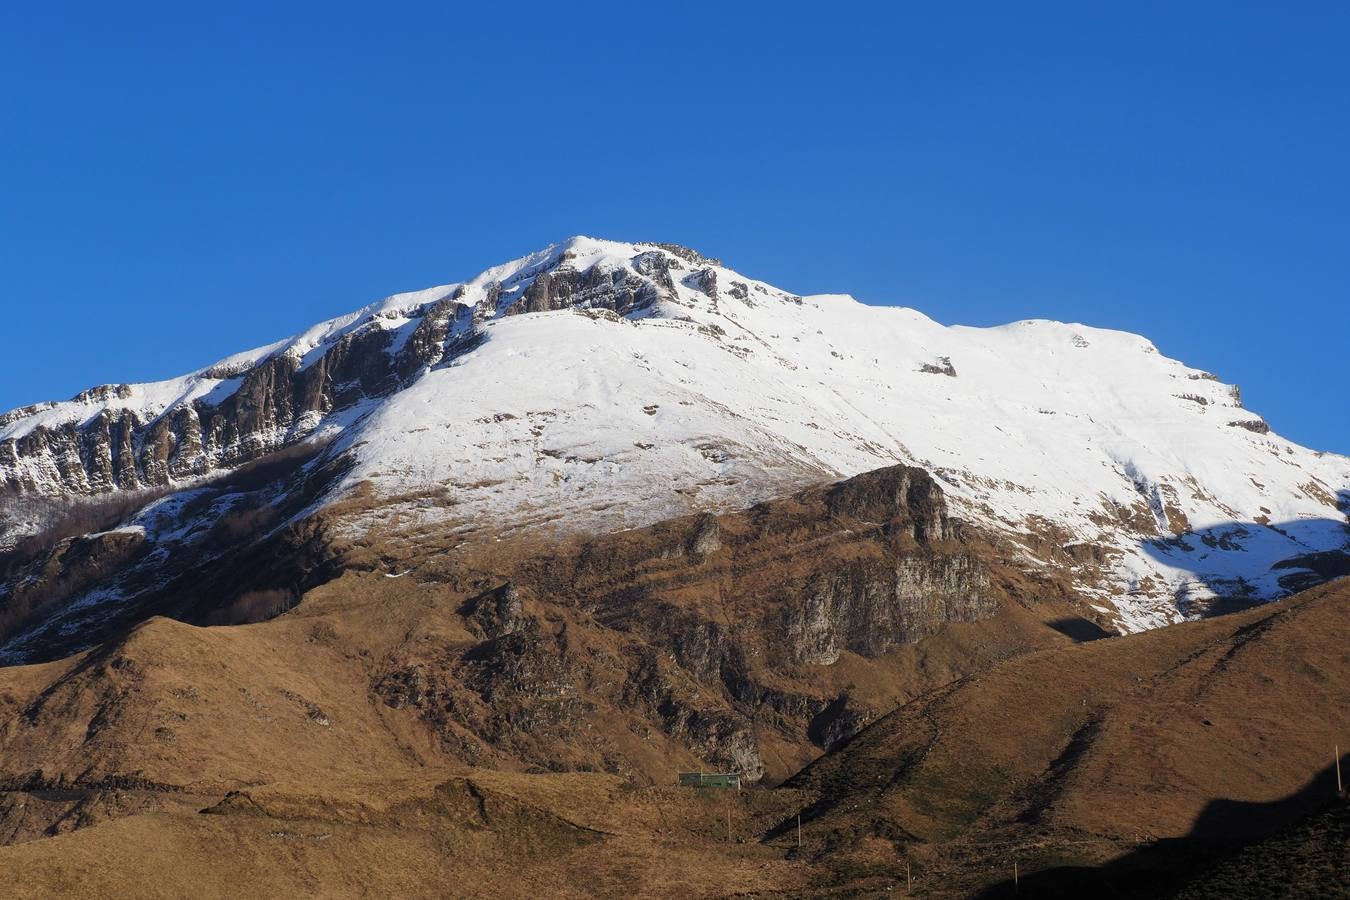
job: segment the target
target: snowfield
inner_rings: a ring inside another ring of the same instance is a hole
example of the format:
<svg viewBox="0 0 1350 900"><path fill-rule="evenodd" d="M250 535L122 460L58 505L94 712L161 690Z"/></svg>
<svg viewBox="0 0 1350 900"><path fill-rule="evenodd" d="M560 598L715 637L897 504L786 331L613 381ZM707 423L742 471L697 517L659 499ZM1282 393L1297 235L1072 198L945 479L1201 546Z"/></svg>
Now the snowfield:
<svg viewBox="0 0 1350 900"><path fill-rule="evenodd" d="M326 455L347 454L353 465L322 505L364 481L388 498L407 497L350 524L355 529L396 514L481 528L579 531L633 527L692 510L733 508L809 484L898 463L923 466L940 479L957 515L1015 536L1032 531L1091 549L1106 575L1083 586L1125 630L1146 628L1183 618L1192 602L1225 593L1274 598L1285 592L1273 563L1304 553L1347 548L1345 501L1350 495L1350 458L1308 450L1269 432L1227 384L1165 356L1139 335L1047 321L1024 321L994 328L944 326L912 309L869 306L843 295L797 297L683 250L578 237L458 283L389 299L180 379L0 417L0 446L44 424L85 421L105 407L133 408L144 422L186 403L212 404L237 389L242 373L270 356L286 353L308 367L345 336L361 329L388 330L390 359L403 351L432 303L450 298L459 306L444 343L476 338L394 391L315 416L273 438L284 442L315 433L338 434ZM562 309L513 314L535 279L571 272L587 278ZM617 314L603 306L617 284L645 286L649 300ZM40 482L47 462L21 458L15 465Z"/></svg>

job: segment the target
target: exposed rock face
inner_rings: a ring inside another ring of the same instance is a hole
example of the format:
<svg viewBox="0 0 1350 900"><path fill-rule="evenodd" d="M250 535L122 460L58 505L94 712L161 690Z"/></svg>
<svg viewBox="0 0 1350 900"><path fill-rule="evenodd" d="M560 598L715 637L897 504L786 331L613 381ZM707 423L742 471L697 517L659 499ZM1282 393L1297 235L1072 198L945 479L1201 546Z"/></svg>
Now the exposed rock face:
<svg viewBox="0 0 1350 900"><path fill-rule="evenodd" d="M691 555L701 557L718 550L722 547L720 529L716 517L711 515L704 515L699 519L689 540L689 551Z"/></svg>
<svg viewBox="0 0 1350 900"><path fill-rule="evenodd" d="M956 377L957 373L950 357L942 356L934 363L925 363L920 367L920 371L929 374L939 374L951 377Z"/></svg>
<svg viewBox="0 0 1350 900"><path fill-rule="evenodd" d="M416 641L394 655L374 687L391 707L417 709L448 751L475 762L497 754L547 768L582 768L625 758L622 747L595 747L594 717L617 709L635 733L659 733L707 765L759 778L768 770L760 747L766 726L825 748L845 739L880 711L813 686L818 672L850 652L868 660L936 633L949 623L977 621L998 612L1000 592L963 529L948 519L942 490L922 469L892 467L730 515L692 517L589 541L533 559L509 574L510 581L477 594L459 608L474 641L433 651Z"/></svg>
<svg viewBox="0 0 1350 900"><path fill-rule="evenodd" d="M875 714L864 707L859 707L849 693L844 692L811 720L809 727L809 734L812 741L827 752L836 748L875 718Z"/></svg>
<svg viewBox="0 0 1350 900"><path fill-rule="evenodd" d="M520 592L513 584L509 583L484 594L469 604L469 617L490 638L494 639L521 631L525 624L524 610Z"/></svg>
<svg viewBox="0 0 1350 900"><path fill-rule="evenodd" d="M710 266L720 266L722 263L720 259L706 256L697 251L679 244L664 242L655 242L653 245L672 254L693 265Z"/></svg>
<svg viewBox="0 0 1350 900"><path fill-rule="evenodd" d="M91 495L164 486L242 464L306 437L329 415L393 393L417 378L426 368L443 365L480 342L479 324L496 316L574 308L626 315L642 310L675 292L672 271L684 266L682 259L703 260L697 253L673 246L637 254L628 268L595 263L579 269L565 251L508 288L493 280L470 291L463 284L438 298L391 309L369 307L352 323L337 327L314 348L299 338L286 349L248 362L219 364L183 380L188 393L168 406L138 405L133 385L104 385L80 393L68 405L105 407L87 416L72 415L50 425L44 420L7 439L0 437L0 486L47 494ZM62 406L47 402L0 415L0 428ZM192 392L193 386L214 386L214 390Z"/></svg>
<svg viewBox="0 0 1350 900"><path fill-rule="evenodd" d="M868 560L817 573L786 607L784 636L796 662L827 665L836 661L845 648L865 656L878 656L900 643L911 643L935 633L947 622L972 622L993 614L998 606L991 593L989 577L983 566L967 555L935 558L908 557L891 564Z"/></svg>
<svg viewBox="0 0 1350 900"><path fill-rule="evenodd" d="M1244 429L1252 432L1256 434L1268 434L1270 431L1270 426L1263 419L1257 418L1257 419L1233 421L1228 423L1230 427L1235 427Z"/></svg>
<svg viewBox="0 0 1350 900"><path fill-rule="evenodd" d="M917 541L940 541L948 536L946 503L941 489L928 473L920 469L898 466L871 472L840 482L825 495L829 513L835 517L846 517L903 528Z"/></svg>
<svg viewBox="0 0 1350 900"><path fill-rule="evenodd" d="M456 350L471 343L476 335L473 325L475 311L454 299L445 299L434 302L422 316L402 350L397 354L395 365L399 379L406 383L424 366L437 364L454 354Z"/></svg>
<svg viewBox="0 0 1350 900"><path fill-rule="evenodd" d="M19 438L0 442L0 468L6 484L23 489L49 491L55 486L67 494L87 495L168 485L248 462L307 435L325 414L351 407L364 399L386 395L400 384L398 370L441 361L441 347L411 342L397 362L388 358L389 334L377 327L345 336L307 367L293 356L272 356L245 373L234 392L218 402L200 398L145 420L135 410L103 411L88 422L36 427Z"/></svg>
<svg viewBox="0 0 1350 900"><path fill-rule="evenodd" d="M715 301L719 297L716 271L712 269L701 269L684 278L684 283L690 287L699 291Z"/></svg>
<svg viewBox="0 0 1350 900"><path fill-rule="evenodd" d="M35 561L8 584L0 584L5 590L0 596L0 638L37 620L52 607L70 597L112 581L116 574L145 556L150 549L142 533L134 531L116 531L67 539Z"/></svg>
<svg viewBox="0 0 1350 900"><path fill-rule="evenodd" d="M337 559L319 517L288 524L337 473L332 469L308 468L323 448L306 444L281 451L183 494L164 491L112 497L54 513L54 528L0 553L0 665L58 658L91 647L151 615L167 615L198 624L236 624L268 618L286 610L306 590L334 576ZM31 500L25 495L12 503L20 507Z"/></svg>
<svg viewBox="0 0 1350 900"><path fill-rule="evenodd" d="M659 299L663 290L673 292L673 284L669 276L670 262L664 254L650 253L639 256L634 263L637 273L595 265L582 272L566 263L537 276L519 299L505 309L508 314L531 313L575 307L602 308L624 315L651 305Z"/></svg>

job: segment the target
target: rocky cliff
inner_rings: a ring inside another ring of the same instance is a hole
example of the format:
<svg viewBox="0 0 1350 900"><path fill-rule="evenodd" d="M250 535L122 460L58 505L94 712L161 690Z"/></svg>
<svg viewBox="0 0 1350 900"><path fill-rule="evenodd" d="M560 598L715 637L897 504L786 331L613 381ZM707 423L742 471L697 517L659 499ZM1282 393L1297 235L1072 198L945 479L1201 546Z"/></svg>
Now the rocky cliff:
<svg viewBox="0 0 1350 900"><path fill-rule="evenodd" d="M759 778L768 771L761 742L822 747L838 743L879 712L875 698L859 700L821 675L845 657L870 662L957 624L994 617L1007 595L982 558L990 546L948 517L943 492L921 469L893 467L732 514L693 517L574 544L497 570L506 581L469 598L457 609L465 637L449 642L411 639L391 655L374 688L392 708L417 710L448 751L474 763L504 756L546 768L634 767L620 740L595 727L596 715L615 710L640 734L663 735L706 764ZM465 578L414 556L399 564L412 566L412 577Z"/></svg>
<svg viewBox="0 0 1350 900"><path fill-rule="evenodd" d="M635 255L631 268L577 267L571 252L551 254L502 281L482 276L473 283L397 297L313 329L280 350L270 348L211 366L171 386L180 393L165 404L140 385L105 385L87 390L63 404L39 404L0 415L0 484L21 491L48 494L94 495L184 483L250 461L311 434L329 416L399 391L427 369L445 364L481 339L480 324L495 317L573 308L629 315L676 296L672 274L695 265L685 279L710 292L716 276L699 254L675 244ZM86 408L94 412L86 418L62 414Z"/></svg>

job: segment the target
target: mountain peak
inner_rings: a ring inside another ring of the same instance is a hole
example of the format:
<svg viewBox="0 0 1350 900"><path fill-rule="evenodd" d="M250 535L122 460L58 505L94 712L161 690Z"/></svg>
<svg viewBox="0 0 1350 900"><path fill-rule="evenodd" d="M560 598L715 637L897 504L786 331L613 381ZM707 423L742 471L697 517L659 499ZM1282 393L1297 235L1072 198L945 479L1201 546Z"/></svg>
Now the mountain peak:
<svg viewBox="0 0 1350 900"><path fill-rule="evenodd" d="M317 465L327 475L297 517L322 509L360 487L383 499L380 515L482 528L583 532L648 524L674 515L729 509L830 479L897 464L923 467L941 483L956 515L1003 532L1023 554L1076 560L1079 588L1127 630L1157 625L1192 613L1216 596L1278 597L1300 575L1273 564L1346 543L1339 493L1350 483L1350 459L1294 446L1243 406L1236 388L1164 356L1139 335L1038 320L990 328L946 327L914 310L838 302L838 295L803 298L744 276L685 246L574 237L454 283L395 296L175 380L89 391L65 403L44 404L0 416L0 485L25 495L66 496L186 489L300 441L331 441ZM33 528L0 512L0 548Z"/></svg>
<svg viewBox="0 0 1350 900"><path fill-rule="evenodd" d="M661 250L673 255L692 265L713 266L722 266L721 260L707 256L687 246L671 242L652 241L632 242L588 236L578 234L552 245L543 252L547 253L556 250L562 254L571 253L576 256L607 254L617 256L629 256L651 249Z"/></svg>

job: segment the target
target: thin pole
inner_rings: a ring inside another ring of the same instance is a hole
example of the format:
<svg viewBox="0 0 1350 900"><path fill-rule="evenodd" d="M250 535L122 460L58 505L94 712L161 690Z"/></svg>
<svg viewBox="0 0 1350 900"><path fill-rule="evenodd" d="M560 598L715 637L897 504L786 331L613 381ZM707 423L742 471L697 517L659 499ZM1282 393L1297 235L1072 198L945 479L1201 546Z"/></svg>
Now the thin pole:
<svg viewBox="0 0 1350 900"><path fill-rule="evenodd" d="M802 845L801 822L800 812L797 816L797 847L800 852Z"/></svg>
<svg viewBox="0 0 1350 900"><path fill-rule="evenodd" d="M1014 858L1014 883L1015 893L1020 892L1020 888L1018 866L1017 860Z"/></svg>
<svg viewBox="0 0 1350 900"><path fill-rule="evenodd" d="M726 808L727 814L727 839L730 843L732 839L731 812L731 807L729 801Z"/></svg>
<svg viewBox="0 0 1350 900"><path fill-rule="evenodd" d="M1337 790L1339 794L1344 791L1342 779L1339 749L1338 745L1334 745L1334 751L1337 781Z"/></svg>
<svg viewBox="0 0 1350 900"><path fill-rule="evenodd" d="M907 891L912 890L912 886L911 867L908 860L906 863Z"/></svg>

